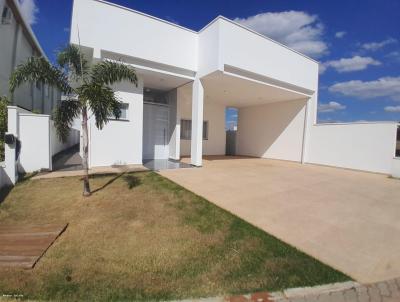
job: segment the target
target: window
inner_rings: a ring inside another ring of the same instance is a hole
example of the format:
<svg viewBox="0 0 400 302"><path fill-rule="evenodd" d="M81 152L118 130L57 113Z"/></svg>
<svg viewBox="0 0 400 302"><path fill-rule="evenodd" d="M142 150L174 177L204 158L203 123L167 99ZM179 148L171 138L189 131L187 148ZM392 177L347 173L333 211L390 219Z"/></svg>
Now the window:
<svg viewBox="0 0 400 302"><path fill-rule="evenodd" d="M181 139L184 140L190 140L191 138L191 127L192 123L191 120L182 119L181 122ZM208 140L208 121L203 121L203 140Z"/></svg>
<svg viewBox="0 0 400 302"><path fill-rule="evenodd" d="M167 105L168 104L168 100L167 93L164 91L154 89L146 88L145 86L143 93L143 98L144 102L150 103L163 104Z"/></svg>
<svg viewBox="0 0 400 302"><path fill-rule="evenodd" d="M128 120L128 114L129 104L125 103L121 103L120 106L121 113L119 119L120 120ZM111 114L113 115L109 116L109 119L116 119L115 115Z"/></svg>
<svg viewBox="0 0 400 302"><path fill-rule="evenodd" d="M2 13L1 23L4 24L10 24L11 22L11 15L12 17L11 9L9 8L10 7L4 6Z"/></svg>

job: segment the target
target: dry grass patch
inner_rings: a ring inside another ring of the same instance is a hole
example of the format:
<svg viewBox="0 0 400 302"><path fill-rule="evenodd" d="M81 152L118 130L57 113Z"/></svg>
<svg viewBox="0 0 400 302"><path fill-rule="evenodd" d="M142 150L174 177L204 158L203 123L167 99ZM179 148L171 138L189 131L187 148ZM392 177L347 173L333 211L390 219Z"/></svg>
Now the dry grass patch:
<svg viewBox="0 0 400 302"><path fill-rule="evenodd" d="M23 294L25 298L55 300L97 300L102 301L119 300L156 300L175 299L254 291L265 289L274 290L290 287L311 285L348 280L347 276L328 267L166 179L152 172L95 176L90 181L95 192L90 198L81 197L81 183L78 177L24 181L15 187L0 206L0 222L17 224L69 222L69 227L48 251L33 270L9 269L0 268L0 294Z"/></svg>

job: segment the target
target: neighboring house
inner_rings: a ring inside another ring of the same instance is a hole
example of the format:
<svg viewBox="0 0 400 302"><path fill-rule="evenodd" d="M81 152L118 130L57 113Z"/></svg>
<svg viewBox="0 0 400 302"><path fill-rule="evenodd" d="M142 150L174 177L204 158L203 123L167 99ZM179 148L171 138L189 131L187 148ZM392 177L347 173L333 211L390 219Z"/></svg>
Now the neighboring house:
<svg viewBox="0 0 400 302"><path fill-rule="evenodd" d="M24 84L17 88L13 95L9 95L9 78L15 67L24 62L31 56L39 56L46 57L31 28L22 15L18 0L0 0L0 94L8 96L11 104L8 108L8 126L7 132L20 140L21 148L18 161L16 155L16 142L5 145L5 162L0 165L0 189L3 185L14 184L18 178L18 173L31 172L42 169L52 169L52 157L57 153L79 142L79 131L74 129L71 133L69 140L65 143L60 142L57 137L53 121L51 119L51 114L61 99L61 94L59 90L39 82Z"/></svg>
<svg viewBox="0 0 400 302"><path fill-rule="evenodd" d="M58 90L38 82L38 83L25 84L18 88L13 95L9 95L9 77L16 66L32 56L46 56L36 38L30 26L25 20L20 10L19 4L17 0L0 0L0 11L1 15L0 26L0 94L9 96L12 105L15 105L28 110L48 114L50 114L60 98L60 93Z"/></svg>
<svg viewBox="0 0 400 302"><path fill-rule="evenodd" d="M121 120L113 120L100 131L96 128L92 118L90 125L89 163L91 167L119 164L140 164L147 159L179 159L183 156L190 156L192 165L202 166L202 155L224 155L226 138L225 129L225 107L238 107L238 118L236 154L301 162L307 162L386 173L390 173L396 142L396 123L372 123L316 125L318 85L318 63L302 54L221 16L217 17L198 32L146 14L100 0L75 0L73 7L70 42L80 46L91 61L120 60L134 67L139 75L138 87L125 83L114 86L124 105Z"/></svg>

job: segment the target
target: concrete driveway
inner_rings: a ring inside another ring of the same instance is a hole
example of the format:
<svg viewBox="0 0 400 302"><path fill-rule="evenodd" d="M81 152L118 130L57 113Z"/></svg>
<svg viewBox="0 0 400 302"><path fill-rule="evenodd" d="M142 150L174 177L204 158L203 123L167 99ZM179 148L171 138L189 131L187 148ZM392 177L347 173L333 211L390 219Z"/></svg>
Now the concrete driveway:
<svg viewBox="0 0 400 302"><path fill-rule="evenodd" d="M391 279L400 276L400 181L383 175L288 162L263 159L222 157L209 157L204 162L204 167L200 168L161 171L160 174L166 177L286 242L329 265L347 274L360 282L367 283Z"/></svg>

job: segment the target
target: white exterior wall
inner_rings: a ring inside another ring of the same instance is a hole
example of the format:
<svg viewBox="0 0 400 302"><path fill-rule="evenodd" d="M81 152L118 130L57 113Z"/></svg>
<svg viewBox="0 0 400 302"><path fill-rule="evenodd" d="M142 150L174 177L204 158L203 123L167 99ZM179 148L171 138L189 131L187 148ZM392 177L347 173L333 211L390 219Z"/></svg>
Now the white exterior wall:
<svg viewBox="0 0 400 302"><path fill-rule="evenodd" d="M96 129L94 116L90 119L89 130L89 137L90 141L89 150L89 163L90 167L99 166L121 165L132 164L142 164L143 122L143 81L139 79L138 87L135 87L134 84L126 83L117 84L114 88L121 102L129 104L128 115L128 120L111 120L102 130Z"/></svg>
<svg viewBox="0 0 400 302"><path fill-rule="evenodd" d="M217 70L223 70L223 68L220 55L221 55L220 48L220 30L221 26L219 20L217 20L201 31L198 35L198 73L199 77L204 76Z"/></svg>
<svg viewBox="0 0 400 302"><path fill-rule="evenodd" d="M43 115L24 113L19 115L19 138L21 142L21 151L19 161L19 172L31 172L43 169L51 169L51 159L50 152L51 148L50 144L49 125L50 120L48 115Z"/></svg>
<svg viewBox="0 0 400 302"><path fill-rule="evenodd" d="M203 120L208 122L208 140L203 140L203 155L225 155L226 134L225 131L225 106L221 104L215 103L211 100L206 99L204 102L204 107ZM192 107L191 94L184 93L182 89L178 89L178 115L179 119L185 119L192 120ZM191 140L180 140L180 156L189 156L191 153Z"/></svg>
<svg viewBox="0 0 400 302"><path fill-rule="evenodd" d="M220 29L220 50L221 64L226 64L254 73L285 83L306 89L316 91L318 86L318 63L296 52L275 42L224 19L219 19Z"/></svg>
<svg viewBox="0 0 400 302"><path fill-rule="evenodd" d="M111 51L134 57L141 58L151 61L189 70L197 70L197 34L191 31L146 15L139 13L133 13L132 10L108 3L90 0L74 0L70 42L77 44L79 43L78 38L77 26L79 26L80 38L81 45L99 49Z"/></svg>
<svg viewBox="0 0 400 302"><path fill-rule="evenodd" d="M237 150L237 154L242 155L286 160L297 161L301 161L302 153L305 110L305 100L295 101L280 102L257 106L239 108L238 115Z"/></svg>
<svg viewBox="0 0 400 302"><path fill-rule="evenodd" d="M392 165L391 176L396 178L400 178L400 157L397 157L392 160Z"/></svg>
<svg viewBox="0 0 400 302"><path fill-rule="evenodd" d="M56 131L53 120L50 120L50 136L51 156L53 156L60 152L73 146L78 144L80 140L80 131L77 130L72 128L66 142L61 142L58 137Z"/></svg>
<svg viewBox="0 0 400 302"><path fill-rule="evenodd" d="M5 166L5 162L0 162L0 189L4 187L4 186L8 186L11 185L11 182L6 172Z"/></svg>
<svg viewBox="0 0 400 302"><path fill-rule="evenodd" d="M340 124L325 124L315 125L311 128L306 162L312 163L375 172L390 174L395 153L397 124L388 122L389 123L362 123Z"/></svg>
<svg viewBox="0 0 400 302"><path fill-rule="evenodd" d="M45 169L52 169L52 156L61 151L79 143L79 130L71 129L70 135L66 143L63 143L58 140L53 123L49 115L35 114L17 107L9 106L8 111L9 120L8 121L8 126L10 133L14 134L21 142L21 149L18 166L18 172L27 173ZM15 152L14 147L12 148L6 144L6 159L5 164L9 165L7 173L12 173L12 169L10 169L14 162L13 156Z"/></svg>

